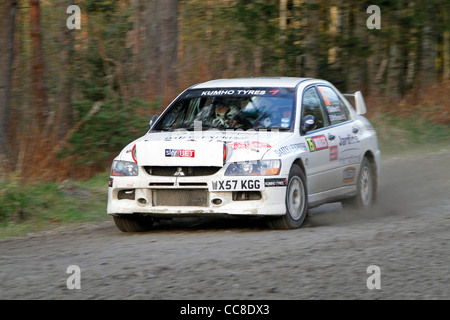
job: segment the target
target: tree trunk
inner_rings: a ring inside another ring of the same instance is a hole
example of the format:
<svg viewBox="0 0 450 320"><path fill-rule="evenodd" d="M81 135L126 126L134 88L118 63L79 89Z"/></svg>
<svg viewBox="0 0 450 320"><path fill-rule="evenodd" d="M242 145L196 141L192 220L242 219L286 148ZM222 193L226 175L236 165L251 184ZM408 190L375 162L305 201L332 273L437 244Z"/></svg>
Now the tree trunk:
<svg viewBox="0 0 450 320"><path fill-rule="evenodd" d="M447 81L445 80L450 80L450 14L448 11L444 11L444 24L443 45L443 75L442 80Z"/></svg>
<svg viewBox="0 0 450 320"><path fill-rule="evenodd" d="M178 25L178 0L161 0L161 34L160 38L161 42L160 47L161 48L160 55L161 74L162 86L161 91L163 106L167 106L175 97L178 91L177 74Z"/></svg>
<svg viewBox="0 0 450 320"><path fill-rule="evenodd" d="M280 35L280 39L282 42L285 38L285 34L287 25L287 7L288 1L286 0L280 0L279 5L279 23Z"/></svg>
<svg viewBox="0 0 450 320"><path fill-rule="evenodd" d="M128 35L129 41L133 56L132 59L132 72L134 85L131 86L132 95L141 99L146 99L145 90L146 79L145 48L143 45L146 34L146 8L144 0L135 0L133 3L133 10L134 14L133 29Z"/></svg>
<svg viewBox="0 0 450 320"><path fill-rule="evenodd" d="M388 93L394 96L400 95L400 74L402 70L402 62L400 49L397 43L394 42L389 44L389 59L387 72L387 81Z"/></svg>
<svg viewBox="0 0 450 320"><path fill-rule="evenodd" d="M60 53L61 64L65 66L61 71L61 79L59 87L58 106L59 104L57 122L57 137L59 141L64 137L73 125L72 95L73 71L72 62L74 51L74 34L75 30L70 30L65 27L64 28L67 17L63 15L60 23L61 25L60 38L62 46ZM66 1L68 0L60 0L58 7L65 11L68 5L74 4L74 0Z"/></svg>
<svg viewBox="0 0 450 320"><path fill-rule="evenodd" d="M30 30L32 53L32 76L31 74L32 82L32 95L35 124L34 131L43 133L42 132L45 128L46 123L49 113L48 109L44 78L44 59L42 45L42 34L40 16L40 0L30 0L31 9L30 10L30 21L31 23Z"/></svg>
<svg viewBox="0 0 450 320"><path fill-rule="evenodd" d="M13 61L14 55L14 40L15 18L16 9L18 1L10 0L8 1L3 1L0 5L0 177L4 174L3 169L7 168L7 162L9 158L9 151L8 134L10 107L10 99Z"/></svg>
<svg viewBox="0 0 450 320"><path fill-rule="evenodd" d="M436 77L436 73L435 62L437 53L436 42L436 36L433 31L433 27L428 22L423 28L421 43L421 61L420 78L423 85L431 85L435 83Z"/></svg>
<svg viewBox="0 0 450 320"><path fill-rule="evenodd" d="M305 38L304 36L304 46L303 69L302 76L314 78L318 77L317 76L318 68L319 46L318 48L319 40L319 20L318 5L317 0L308 0L303 3L306 5L306 14L303 20Z"/></svg>
<svg viewBox="0 0 450 320"><path fill-rule="evenodd" d="M135 41L131 46L133 49L133 65L134 75L137 80L139 89L135 93L141 98L148 101L154 101L161 97L164 107L177 95L178 85L177 69L178 51L178 0L158 0L153 1L135 0L134 5L135 20L134 21L134 28L131 38Z"/></svg>
<svg viewBox="0 0 450 320"><path fill-rule="evenodd" d="M328 34L331 39L331 43L332 43L331 47L329 47L327 56L328 62L329 65L333 66L336 64L337 60L337 53L336 38L340 27L339 14L339 8L334 2L329 8L329 18L330 22L328 28Z"/></svg>

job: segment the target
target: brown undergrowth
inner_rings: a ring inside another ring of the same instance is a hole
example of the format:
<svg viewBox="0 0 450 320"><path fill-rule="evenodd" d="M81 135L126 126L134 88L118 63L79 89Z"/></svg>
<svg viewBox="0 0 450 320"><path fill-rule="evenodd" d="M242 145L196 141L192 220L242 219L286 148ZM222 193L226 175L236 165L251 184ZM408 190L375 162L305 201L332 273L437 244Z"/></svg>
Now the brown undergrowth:
<svg viewBox="0 0 450 320"><path fill-rule="evenodd" d="M393 97L373 94L365 98L368 109L368 116L369 118L377 114L395 115L402 119L406 119L412 116L417 117L439 124L446 126L450 126L450 80L446 80L438 84L413 88L404 97Z"/></svg>

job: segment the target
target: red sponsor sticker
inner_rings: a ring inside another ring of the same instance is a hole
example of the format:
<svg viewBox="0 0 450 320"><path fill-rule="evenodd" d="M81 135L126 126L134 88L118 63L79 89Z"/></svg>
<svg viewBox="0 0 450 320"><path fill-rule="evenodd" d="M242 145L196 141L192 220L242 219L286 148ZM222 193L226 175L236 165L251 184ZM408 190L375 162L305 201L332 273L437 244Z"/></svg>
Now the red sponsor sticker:
<svg viewBox="0 0 450 320"><path fill-rule="evenodd" d="M336 161L338 158L338 146L330 146L330 161Z"/></svg>
<svg viewBox="0 0 450 320"><path fill-rule="evenodd" d="M178 154L180 158L181 157L191 157L191 158L195 157L195 150L192 150L180 149Z"/></svg>
<svg viewBox="0 0 450 320"><path fill-rule="evenodd" d="M312 140L314 144L315 148L316 151L328 148L328 143L326 137L323 135L318 136L312 137Z"/></svg>
<svg viewBox="0 0 450 320"><path fill-rule="evenodd" d="M242 149L249 149L266 148L270 148L271 146L270 144L263 142L255 141L251 141L249 142L236 142L232 143L229 145L233 150Z"/></svg>

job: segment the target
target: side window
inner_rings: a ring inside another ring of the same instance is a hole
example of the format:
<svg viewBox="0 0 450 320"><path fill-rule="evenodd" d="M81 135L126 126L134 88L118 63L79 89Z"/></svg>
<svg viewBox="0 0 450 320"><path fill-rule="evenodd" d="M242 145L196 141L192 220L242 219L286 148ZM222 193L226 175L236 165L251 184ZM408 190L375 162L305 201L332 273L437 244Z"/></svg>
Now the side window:
<svg viewBox="0 0 450 320"><path fill-rule="evenodd" d="M326 120L326 116L323 109L322 104L315 88L311 87L304 92L302 102L302 118L308 115L313 115L315 119L315 126L314 130L322 128L327 126Z"/></svg>
<svg viewBox="0 0 450 320"><path fill-rule="evenodd" d="M333 125L350 120L349 112L348 112L347 108L343 102L338 96L334 90L329 87L323 86L318 86L319 90L322 96L326 106L328 113L331 125Z"/></svg>

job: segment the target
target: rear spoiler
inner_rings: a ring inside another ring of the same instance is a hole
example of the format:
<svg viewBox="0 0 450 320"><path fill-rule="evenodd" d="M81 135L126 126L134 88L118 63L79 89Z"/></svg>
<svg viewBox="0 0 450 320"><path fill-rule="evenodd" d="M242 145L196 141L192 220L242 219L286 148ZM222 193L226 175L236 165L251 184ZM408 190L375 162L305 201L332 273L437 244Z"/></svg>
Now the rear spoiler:
<svg viewBox="0 0 450 320"><path fill-rule="evenodd" d="M364 115L367 111L364 99L362 93L359 91L358 91L353 94L342 94L347 98L349 97L354 98L355 102L355 106L357 114L362 115Z"/></svg>

